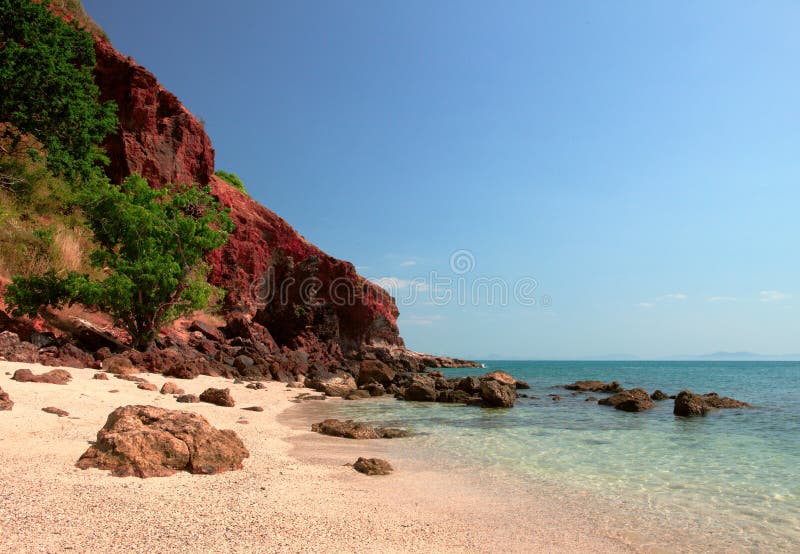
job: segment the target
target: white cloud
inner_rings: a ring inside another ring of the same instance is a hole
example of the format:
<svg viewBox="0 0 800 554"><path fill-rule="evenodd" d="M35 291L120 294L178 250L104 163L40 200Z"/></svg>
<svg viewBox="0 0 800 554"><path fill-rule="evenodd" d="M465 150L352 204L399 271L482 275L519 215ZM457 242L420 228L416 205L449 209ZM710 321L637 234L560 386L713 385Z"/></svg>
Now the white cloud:
<svg viewBox="0 0 800 554"><path fill-rule="evenodd" d="M790 297L788 294L779 291L773 290L764 290L759 293L761 302L771 302L783 300Z"/></svg>
<svg viewBox="0 0 800 554"><path fill-rule="evenodd" d="M402 267L408 267L413 266L417 264L417 262L413 260L405 260L407 261L403 261L400 265Z"/></svg>
<svg viewBox="0 0 800 554"><path fill-rule="evenodd" d="M708 301L711 302L736 302L737 298L736 297L728 296L711 296L713 297L709 297Z"/></svg>
<svg viewBox="0 0 800 554"><path fill-rule="evenodd" d="M688 298L688 295L678 292L663 295L654 299L654 300L640 302L636 305L643 308L652 308L656 306L656 304L665 301L673 301L684 300Z"/></svg>
<svg viewBox="0 0 800 554"><path fill-rule="evenodd" d="M673 293L664 295L657 300L684 300L689 297L686 294L678 292L679 293Z"/></svg>

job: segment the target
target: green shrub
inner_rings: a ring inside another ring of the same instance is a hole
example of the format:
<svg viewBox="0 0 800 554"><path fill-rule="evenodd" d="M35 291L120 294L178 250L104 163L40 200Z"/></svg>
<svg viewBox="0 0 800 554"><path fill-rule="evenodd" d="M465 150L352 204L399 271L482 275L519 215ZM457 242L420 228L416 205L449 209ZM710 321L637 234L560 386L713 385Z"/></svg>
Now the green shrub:
<svg viewBox="0 0 800 554"><path fill-rule="evenodd" d="M219 177L235 188L247 194L248 194L245 186L243 182L236 174L229 172L218 170L214 174Z"/></svg>
<svg viewBox="0 0 800 554"><path fill-rule="evenodd" d="M87 220L99 247L90 256L92 265L107 272L105 279L96 279L73 271L62 277L52 270L40 276L14 277L7 291L6 302L15 315L34 315L45 305L58 307L79 302L112 315L116 323L127 330L135 348L148 348L164 325L183 315L206 306L215 289L206 280L208 268L203 257L210 251L224 244L233 225L226 212L220 209L207 188L179 187L172 186L159 190L151 189L143 178L132 175L120 188L100 180L81 194Z"/></svg>

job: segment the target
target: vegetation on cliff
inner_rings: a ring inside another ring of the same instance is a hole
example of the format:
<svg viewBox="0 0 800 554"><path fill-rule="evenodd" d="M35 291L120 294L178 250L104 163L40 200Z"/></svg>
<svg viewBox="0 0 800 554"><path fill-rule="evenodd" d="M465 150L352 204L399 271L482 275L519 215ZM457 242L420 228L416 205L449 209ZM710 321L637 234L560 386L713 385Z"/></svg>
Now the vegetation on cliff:
<svg viewBox="0 0 800 554"><path fill-rule="evenodd" d="M8 287L6 301L16 315L35 315L43 305L59 307L77 302L110 314L131 335L134 348L148 348L163 326L180 316L205 307L215 289L207 281L207 266L203 258L208 252L224 244L233 223L205 188L171 187L155 190L140 176L130 176L120 188L103 181L80 193L89 225L99 246L90 256L92 266L107 274L100 280L74 271L61 276L51 270L42 275L27 277L16 276Z"/></svg>

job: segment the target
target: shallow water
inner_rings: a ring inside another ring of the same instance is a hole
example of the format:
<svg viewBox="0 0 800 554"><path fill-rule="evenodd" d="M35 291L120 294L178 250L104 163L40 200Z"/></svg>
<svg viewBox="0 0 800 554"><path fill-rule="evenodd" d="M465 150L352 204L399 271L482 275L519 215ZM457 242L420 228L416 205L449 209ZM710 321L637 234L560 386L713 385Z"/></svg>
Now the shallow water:
<svg viewBox="0 0 800 554"><path fill-rule="evenodd" d="M419 434L402 446L403 455L426 464L434 463L444 468L485 472L488 477L525 488L536 483L568 493L588 493L617 507L625 503L624 525L645 535L658 534L647 526L668 525L681 546L746 551L800 551L800 362L487 362L484 370L446 370L446 376L477 374L500 368L529 383L535 399L519 399L516 408L508 410L384 400L331 403L324 408L331 417L343 417L408 426ZM719 410L704 418L683 419L672 415L673 400L658 403L656 409L634 415L584 401L588 395L575 395L557 386L581 379L618 380L626 388L641 386L652 392L656 387L672 395L685 388L702 393L712 391L752 403L756 409ZM559 394L562 399L554 402L548 395Z"/></svg>

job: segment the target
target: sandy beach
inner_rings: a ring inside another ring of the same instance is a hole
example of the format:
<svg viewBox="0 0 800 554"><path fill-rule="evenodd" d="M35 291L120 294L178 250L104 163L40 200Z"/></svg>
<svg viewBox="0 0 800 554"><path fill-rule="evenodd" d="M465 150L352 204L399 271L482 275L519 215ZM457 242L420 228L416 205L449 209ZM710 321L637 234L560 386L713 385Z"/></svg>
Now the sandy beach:
<svg viewBox="0 0 800 554"><path fill-rule="evenodd" d="M627 538L610 536L602 516L578 502L537 497L534 490L511 494L482 488L480 474L468 477L439 473L434 459L426 469L392 459L396 471L390 476L366 477L348 466L359 456L382 456L390 446L386 441L351 441L312 434L305 423L317 407L290 402L303 389L290 389L274 381L264 390L250 390L227 379L206 377L177 382L189 393L198 394L210 386L230 388L238 406L227 408L204 404L178 404L172 396L138 389L134 382L117 379L93 380L94 369L69 369L74 379L67 385L16 382L10 379L14 370L27 366L38 374L52 368L0 361L0 386L16 402L12 411L0 412L0 552L457 552L520 552L631 551ZM198 412L218 428L236 430L251 453L242 470L208 476L183 473L164 478L114 477L101 469L80 470L74 465L113 409L132 403ZM67 418L41 411L50 405L70 412ZM159 374L141 375L159 387L167 380ZM264 412L242 411L242 406L263 406Z"/></svg>

